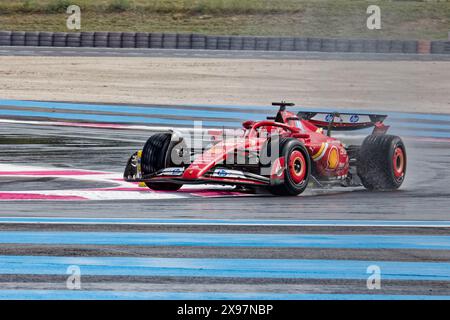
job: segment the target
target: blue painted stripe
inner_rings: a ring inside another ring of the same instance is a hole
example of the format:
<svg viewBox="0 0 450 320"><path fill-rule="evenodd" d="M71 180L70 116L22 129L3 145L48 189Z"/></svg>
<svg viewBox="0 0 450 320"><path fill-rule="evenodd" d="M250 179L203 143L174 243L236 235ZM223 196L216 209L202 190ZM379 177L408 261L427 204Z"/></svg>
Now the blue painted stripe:
<svg viewBox="0 0 450 320"><path fill-rule="evenodd" d="M403 127L398 127L393 124L389 130L389 134L395 134L400 136L409 137L421 137L444 138L450 138L450 126L448 131L441 131L423 130L427 128L411 126L411 128ZM356 135L370 135L373 129L363 129L356 132ZM346 137L350 137L355 133L349 132L344 133Z"/></svg>
<svg viewBox="0 0 450 320"><path fill-rule="evenodd" d="M231 105L217 104L213 105L209 104L186 104L187 107L208 108L215 109L213 108L230 109L238 109L242 110L242 109L246 110L261 111L276 112L279 108L275 106L263 105L258 106L256 105ZM298 105L295 109L300 108Z"/></svg>
<svg viewBox="0 0 450 320"><path fill-rule="evenodd" d="M424 221L418 220L414 221L388 220L280 220L266 219L268 220L248 219L157 219L135 218L86 218L42 217L0 217L0 223L55 223L78 224L135 224L190 225L238 225L285 226L368 226L381 227L385 226L396 227L450 227L450 221Z"/></svg>
<svg viewBox="0 0 450 320"><path fill-rule="evenodd" d="M198 117L204 119L210 117L221 118L256 119L262 120L266 118L264 116L253 113L239 112L234 111L232 112L201 110L193 110L179 109L167 107L142 107L122 105L108 105L86 104L62 103L47 102L27 101L3 100L0 99L0 106L28 107L29 108L49 108L69 110L86 111L109 112L134 114L158 115L163 117L168 115L186 117Z"/></svg>
<svg viewBox="0 0 450 320"><path fill-rule="evenodd" d="M160 125L174 125L193 126L193 120L177 119L167 119L166 116L187 116L196 117L202 120L204 126L209 127L241 127L241 121L235 121L225 122L211 120L211 118L238 119L245 119L264 120L267 114L262 112L269 108L272 115L274 111L272 107L255 107L249 109L245 106L220 106L226 107L231 111L199 110L189 110L166 107L162 108L154 107L143 107L131 106L64 103L30 101L8 100L0 100L0 106L8 106L38 108L56 108L62 110L81 111L114 112L118 115L86 114L66 113L62 111L54 112L44 112L25 110L14 110L0 109L0 115L10 116L46 118L51 118L65 120L73 120L90 121L112 123L142 123ZM394 113L388 113L390 117L389 123L393 124L392 132L400 135L442 138L450 138L450 115L434 115L392 112ZM443 124L416 123L412 122L407 125L396 125L396 123L404 123L403 118L418 120L430 120L449 121L449 125ZM125 115L119 113L155 115L155 117L144 117ZM332 111L336 109L304 108L313 111ZM243 110L256 110L261 111L261 114L249 113L235 110ZM350 112L359 113L364 113L364 111L358 110L353 110ZM213 109L215 106L201 106ZM445 131L433 131L433 129L440 130Z"/></svg>
<svg viewBox="0 0 450 320"><path fill-rule="evenodd" d="M378 111L374 108L375 111L370 111L357 109L345 108L337 106L311 107L298 105L292 109L294 113L302 110L306 110L314 112L331 112L340 111L350 113L361 114L386 114L393 118L408 118L418 120L427 120L446 121L450 121L450 114L436 114L416 113L398 112L382 111ZM235 105L211 105L189 104L188 106L197 107L220 108L234 109L255 110L262 110L270 112L276 112L277 107L267 106L257 106ZM406 106L402 109L408 109Z"/></svg>
<svg viewBox="0 0 450 320"><path fill-rule="evenodd" d="M425 131L419 130L416 128L411 130L401 129L392 128L389 132L392 134L401 135L399 136L420 137L441 138L450 138L450 132L429 131Z"/></svg>
<svg viewBox="0 0 450 320"><path fill-rule="evenodd" d="M273 259L201 259L179 258L89 257L12 256L0 256L0 274L66 275L68 265L77 265L80 269L81 275L130 276L166 276L189 277L225 277L258 278L286 278L309 279L368 279L367 268L373 265L380 267L382 280L423 280L450 281L450 263L422 262L363 261L349 260L307 260Z"/></svg>
<svg viewBox="0 0 450 320"><path fill-rule="evenodd" d="M67 244L90 245L123 245L146 246L200 246L223 247L297 247L322 248L383 249L450 250L450 236L444 236L370 235L337 235L315 234L227 234L201 233L170 233L116 232L112 233L106 232L59 232L9 231L0 233L0 243L33 244Z"/></svg>
<svg viewBox="0 0 450 320"><path fill-rule="evenodd" d="M242 112L246 110L261 111L261 113L275 113L278 107L268 106L225 105L186 105L186 107L194 107L209 108L213 110L190 110L167 107L144 107L125 105L89 104L32 101L16 100L0 99L0 106L34 107L45 108L54 108L74 110L97 111L113 112L136 113L186 116L186 113L194 117L217 117L230 118L231 114L233 118L252 119L259 118L255 113ZM450 114L430 114L416 113L394 112L368 112L363 110L342 108L343 107L331 107L315 108L300 106L291 109L295 112L303 110L322 112L332 112L342 110L351 113L380 114L388 114L390 118L397 119L431 120L442 121L450 121ZM231 110L240 110L227 112L214 110L218 108L223 108Z"/></svg>
<svg viewBox="0 0 450 320"><path fill-rule="evenodd" d="M386 114L390 117L397 118L402 118L406 117L411 119L422 120L450 121L450 114L434 114L418 113L396 112L384 111L380 108L381 109L374 108L375 111L371 111L349 108L344 108L341 106L333 106L313 107L297 105L296 107L292 108L293 112L297 112L302 110L306 110L314 112L331 112L340 111L350 113L361 114ZM262 110L269 112L275 112L279 108L265 105L258 106L244 105L226 105L194 104L189 104L185 106L197 107L214 108L239 109L259 111ZM404 107L403 109L408 109L408 107Z"/></svg>
<svg viewBox="0 0 450 320"><path fill-rule="evenodd" d="M49 118L67 120L78 120L111 123L140 123L166 125L170 124L175 125L180 125L193 126L195 121L190 120L168 119L150 118L131 116L118 116L108 115L86 114L76 114L52 112L40 112L17 110L6 110L0 109L0 115L9 116L35 117L40 118ZM203 121L203 125L208 126L221 127L225 125L238 127L241 122L226 122L228 123L213 121Z"/></svg>
<svg viewBox="0 0 450 320"><path fill-rule="evenodd" d="M404 137L421 137L444 138L450 138L450 129L448 132L444 131L436 131L422 130L423 128L418 127L404 128L400 128L392 125L388 133L398 135ZM344 133L346 137L350 137L355 134L356 135L370 135L373 129L364 129L356 132L348 132Z"/></svg>
<svg viewBox="0 0 450 320"><path fill-rule="evenodd" d="M432 131L429 129L440 130L448 130L450 133L450 123L447 125L435 124L423 123L419 123L409 122L409 123L394 121L387 121L386 124L392 126L392 129L407 130L412 131L410 130L426 129Z"/></svg>
<svg viewBox="0 0 450 320"><path fill-rule="evenodd" d="M450 115L446 114L434 114L416 113L412 113L392 112L387 112L388 116L393 119L403 119L405 118L417 120L421 120L440 121L450 121Z"/></svg>
<svg viewBox="0 0 450 320"><path fill-rule="evenodd" d="M0 300L450 300L450 296L414 295L394 295L372 294L295 294L273 293L258 293L206 292L147 292L103 291L62 290L0 290Z"/></svg>
<svg viewBox="0 0 450 320"><path fill-rule="evenodd" d="M65 120L92 121L104 123L139 123L159 125L180 125L193 127L194 121L190 120L170 119L150 118L130 116L96 115L98 114L78 114L49 112L40 112L16 110L6 110L0 109L0 115L7 116L32 117L41 118L45 118ZM393 128L392 132L405 135L427 137L450 138L450 132L421 131L416 128L410 130ZM202 125L206 127L214 127L219 128L224 126L229 127L241 127L241 122L227 122L227 123L216 121L203 121Z"/></svg>

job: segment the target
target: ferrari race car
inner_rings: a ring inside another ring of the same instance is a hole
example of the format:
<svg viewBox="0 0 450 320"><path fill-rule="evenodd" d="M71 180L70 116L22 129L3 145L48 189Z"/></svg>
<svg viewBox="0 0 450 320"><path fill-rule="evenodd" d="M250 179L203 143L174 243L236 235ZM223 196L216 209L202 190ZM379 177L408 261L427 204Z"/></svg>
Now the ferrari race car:
<svg viewBox="0 0 450 320"><path fill-rule="evenodd" d="M232 185L238 190L255 190L263 188L275 195L286 196L295 196L300 194L311 184L322 186L363 186L370 190L394 190L401 186L405 178L407 161L405 145L399 137L386 134L389 128L383 123L387 116L370 114L328 113L301 111L296 114L286 110L295 104L282 102L272 104L280 108L275 117L269 117L264 121L245 121L240 135L225 136L225 130L215 136L215 141L196 154L188 140L176 131L152 135L141 150L133 154L127 164L124 174L124 180L131 182L139 182L154 190L165 191L176 191L186 184L209 184ZM373 128L372 133L364 139L361 145L346 145L332 136L332 132L355 130Z"/></svg>

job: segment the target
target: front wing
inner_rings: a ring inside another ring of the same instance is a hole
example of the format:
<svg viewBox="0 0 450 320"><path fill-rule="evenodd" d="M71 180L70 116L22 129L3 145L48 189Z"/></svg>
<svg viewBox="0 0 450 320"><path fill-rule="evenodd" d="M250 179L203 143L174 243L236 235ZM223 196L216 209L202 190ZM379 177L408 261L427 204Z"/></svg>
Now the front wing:
<svg viewBox="0 0 450 320"><path fill-rule="evenodd" d="M142 172L140 161L140 155L137 151L129 160L125 169L124 176L124 180L128 182L168 183L183 184L209 184L232 185L243 185L266 186L270 185L271 181L270 178L241 170L235 170L217 167L210 170L202 176L195 179L189 179L183 178L185 170L189 170L189 167L172 167L163 169L151 174L146 174Z"/></svg>

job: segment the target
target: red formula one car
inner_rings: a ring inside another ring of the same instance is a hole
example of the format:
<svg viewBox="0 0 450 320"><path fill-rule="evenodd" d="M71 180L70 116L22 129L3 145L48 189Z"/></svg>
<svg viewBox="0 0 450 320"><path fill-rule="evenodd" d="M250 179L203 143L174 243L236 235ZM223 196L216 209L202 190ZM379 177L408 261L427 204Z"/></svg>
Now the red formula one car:
<svg viewBox="0 0 450 320"><path fill-rule="evenodd" d="M280 107L276 117L270 117L265 121L247 121L243 123L243 134L226 137L222 131L223 138L216 141L196 155L183 137L175 132L156 134L150 137L142 150L132 155L127 164L124 174L124 180L132 182L142 182L154 190L177 191L183 184L210 184L233 185L240 189L251 189L264 188L276 195L293 196L300 194L305 190L310 182L322 186L354 186L361 185L370 190L389 190L398 189L404 181L407 162L405 146L399 137L385 134L389 127L383 124L386 115L335 113L301 112L297 114L285 110L294 104L282 102L272 104ZM373 133L366 137L361 145L347 146L330 135L334 131L344 131L355 130L373 127Z"/></svg>

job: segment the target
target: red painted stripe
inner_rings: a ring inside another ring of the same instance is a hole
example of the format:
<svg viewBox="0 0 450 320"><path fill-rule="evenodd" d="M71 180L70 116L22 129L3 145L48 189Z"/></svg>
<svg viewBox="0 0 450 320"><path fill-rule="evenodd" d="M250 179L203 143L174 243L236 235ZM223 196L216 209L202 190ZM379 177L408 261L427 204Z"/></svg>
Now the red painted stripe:
<svg viewBox="0 0 450 320"><path fill-rule="evenodd" d="M130 192L147 191L151 191L150 189L146 188L141 188L129 187L131 188L123 187L119 187L115 188L105 188L95 189L91 189L89 190L98 191L113 191Z"/></svg>
<svg viewBox="0 0 450 320"><path fill-rule="evenodd" d="M82 171L54 170L46 170L44 171L0 171L0 175L6 175L10 176L17 175L38 176L73 176L88 175L92 175L109 174L104 172L88 171Z"/></svg>
<svg viewBox="0 0 450 320"><path fill-rule="evenodd" d="M0 193L0 200L54 200L65 200L63 201L75 200L79 201L80 200L86 200L88 199L82 197L76 196L66 196L50 195L38 194L16 193Z"/></svg>

